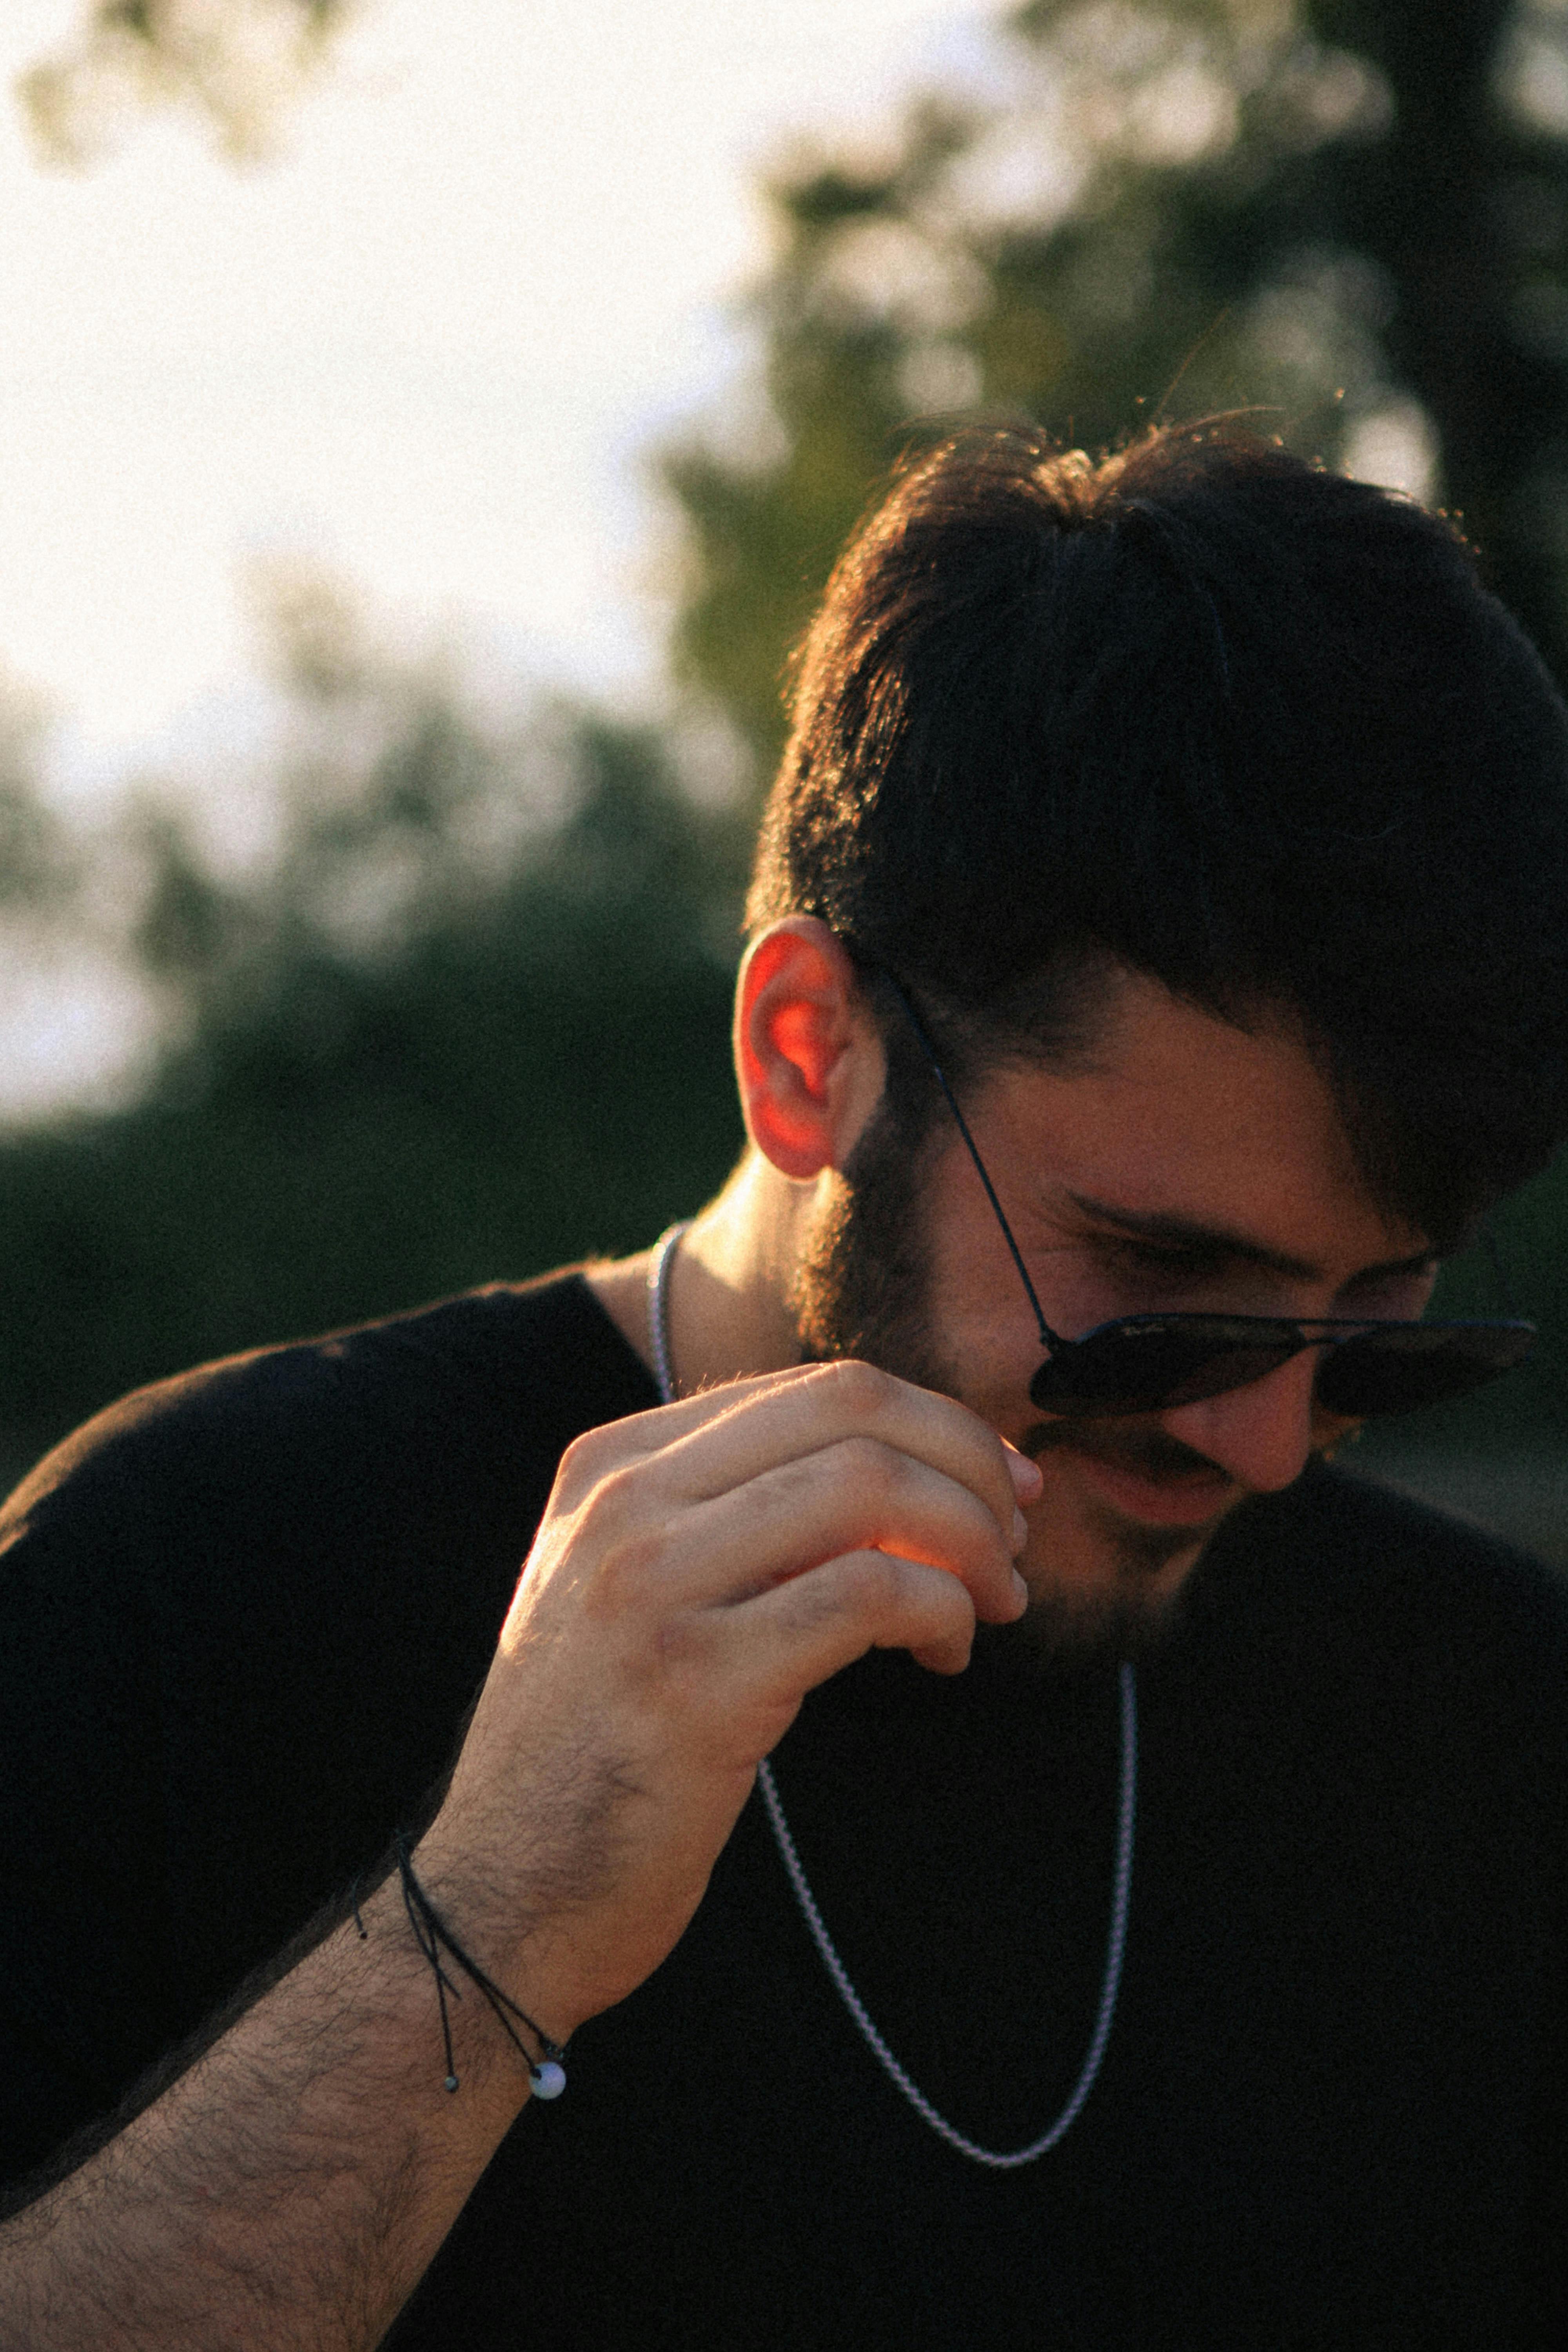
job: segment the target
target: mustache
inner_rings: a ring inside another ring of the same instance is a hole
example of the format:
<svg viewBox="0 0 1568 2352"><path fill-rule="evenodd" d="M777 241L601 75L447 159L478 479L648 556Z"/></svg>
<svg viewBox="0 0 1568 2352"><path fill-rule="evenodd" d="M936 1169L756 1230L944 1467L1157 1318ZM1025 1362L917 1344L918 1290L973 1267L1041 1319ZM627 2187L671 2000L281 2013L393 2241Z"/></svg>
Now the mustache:
<svg viewBox="0 0 1568 2352"><path fill-rule="evenodd" d="M1174 1480L1197 1475L1228 1476L1211 1459L1154 1423L1080 1422L1058 1418L1034 1425L1020 1441L1020 1449L1032 1459L1048 1452L1066 1450L1089 1455L1112 1466L1131 1470L1148 1478Z"/></svg>

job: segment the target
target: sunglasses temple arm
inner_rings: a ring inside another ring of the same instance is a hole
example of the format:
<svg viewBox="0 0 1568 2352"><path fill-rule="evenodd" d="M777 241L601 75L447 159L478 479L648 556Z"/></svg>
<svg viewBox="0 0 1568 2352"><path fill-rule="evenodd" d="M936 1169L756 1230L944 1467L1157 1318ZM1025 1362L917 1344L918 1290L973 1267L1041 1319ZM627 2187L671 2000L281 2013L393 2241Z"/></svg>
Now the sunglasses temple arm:
<svg viewBox="0 0 1568 2352"><path fill-rule="evenodd" d="M934 1074L1000 1227L1036 1318L1043 1345L1051 1352L1062 1344L1046 1320L1029 1275L991 1180L932 1045L900 982L884 968L883 974L903 1010Z"/></svg>

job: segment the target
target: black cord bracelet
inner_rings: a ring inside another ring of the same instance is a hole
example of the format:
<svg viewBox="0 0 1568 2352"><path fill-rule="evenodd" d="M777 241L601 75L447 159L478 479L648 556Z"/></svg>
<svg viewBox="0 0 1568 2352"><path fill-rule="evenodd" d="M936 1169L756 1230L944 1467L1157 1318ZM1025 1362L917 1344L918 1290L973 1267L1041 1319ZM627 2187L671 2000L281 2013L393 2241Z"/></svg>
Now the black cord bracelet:
<svg viewBox="0 0 1568 2352"><path fill-rule="evenodd" d="M554 2042L528 2013L494 1982L455 1937L420 1885L413 1868L406 1834L399 1831L395 1837L394 1847L406 1914L418 1948L435 1975L447 2066L445 2090L455 2094L460 2086L455 2065L447 1999L461 2000L461 1991L443 1966L444 1950L479 1991L527 2065L533 2096L552 2101L564 2090L566 2079L563 2063L567 2045ZM537 2040L542 2054L536 2057L518 2034L512 2020L520 2021ZM357 1902L357 1883L352 1901L354 1921L362 1939L366 1934Z"/></svg>

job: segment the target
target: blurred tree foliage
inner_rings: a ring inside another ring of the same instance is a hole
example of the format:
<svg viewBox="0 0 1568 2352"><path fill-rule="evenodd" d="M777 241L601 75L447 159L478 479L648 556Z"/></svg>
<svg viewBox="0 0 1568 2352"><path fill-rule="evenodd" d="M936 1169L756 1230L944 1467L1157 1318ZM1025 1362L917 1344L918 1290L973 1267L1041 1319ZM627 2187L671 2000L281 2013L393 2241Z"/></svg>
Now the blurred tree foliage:
<svg viewBox="0 0 1568 2352"><path fill-rule="evenodd" d="M891 461L971 415L1028 413L1089 448L1114 446L1152 417L1243 408L1301 451L1382 479L1390 457L1415 463L1479 547L1489 577L1568 685L1568 8L1562 0L1029 0L999 23L967 93L951 89L917 99L881 152L802 149L771 184L777 254L751 303L763 363L755 409L668 452L663 467L688 533L673 650L683 675L723 707L766 775L783 745L786 659L843 541ZM1542 1178L1498 1221L1521 1304L1547 1328L1533 1366L1470 1403L1390 1432L1393 1441L1507 1447L1562 1439L1568 1368L1568 1172ZM1500 1311L1495 1273L1480 1251L1446 1275L1437 1305L1458 1313Z"/></svg>
<svg viewBox="0 0 1568 2352"><path fill-rule="evenodd" d="M684 793L669 746L566 711L498 735L440 667L390 657L319 581L275 583L271 621L294 714L273 855L236 876L168 800L144 804L109 882L41 812L25 724L0 740L0 922L65 922L107 902L133 908L126 940L168 1006L171 1045L133 1108L13 1137L0 1147L0 1451L14 1466L109 1395L183 1363L649 1237L721 1176L740 1139L724 1046L744 828ZM1089 446L1111 444L1151 415L1239 407L1325 460L1374 472L1396 446L1462 516L1502 592L1568 677L1568 5L1532 0L1028 0L977 47L976 70L912 104L886 152L802 152L772 183L777 256L754 298L763 394L666 457L688 537L673 649L683 677L728 717L764 776L781 743L784 662L844 537L898 449L971 414L1031 412ZM35 69L23 95L52 153L90 161L148 101L196 107L236 155L256 152L353 0L90 0L75 47ZM1500 1233L1521 1302L1568 1334L1563 1183L1548 1177L1508 1213ZM1509 1446L1562 1428L1563 1364L1553 1356L1426 1437ZM1455 1269L1447 1303L1484 1313L1497 1295L1480 1263Z"/></svg>
<svg viewBox="0 0 1568 2352"><path fill-rule="evenodd" d="M12 1136L0 1150L0 1456L11 1470L114 1393L193 1360L400 1307L487 1279L522 1276L592 1250L638 1247L724 1177L742 1139L727 1059L743 826L686 796L655 738L558 709L513 732L488 730L439 664L399 661L363 641L341 599L309 581L292 583L273 612L293 706L292 753L279 790L279 840L250 873L226 876L170 800L145 801L119 845L117 895L133 903L133 950L165 993L174 1039L145 1096L128 1110ZM29 828L0 802L0 823L27 850Z"/></svg>
<svg viewBox="0 0 1568 2352"><path fill-rule="evenodd" d="M1257 407L1261 425L1329 462L1373 471L1394 445L1430 456L1435 485L1481 549L1495 583L1568 680L1568 11L1555 0L1032 0L1000 25L967 94L920 99L884 153L804 152L771 184L778 255L754 298L766 400L751 426L676 449L665 467L688 524L688 563L675 646L684 673L721 700L768 770L782 740L780 671L840 544L891 457L962 414L1026 411L1091 448L1113 444L1154 414Z"/></svg>
<svg viewBox="0 0 1568 2352"><path fill-rule="evenodd" d="M224 150L234 160L252 160L268 151L278 120L321 62L354 0L86 0L73 38L22 76L18 93L43 154L52 162L79 166L99 160L147 109L172 105L194 111L215 129Z"/></svg>

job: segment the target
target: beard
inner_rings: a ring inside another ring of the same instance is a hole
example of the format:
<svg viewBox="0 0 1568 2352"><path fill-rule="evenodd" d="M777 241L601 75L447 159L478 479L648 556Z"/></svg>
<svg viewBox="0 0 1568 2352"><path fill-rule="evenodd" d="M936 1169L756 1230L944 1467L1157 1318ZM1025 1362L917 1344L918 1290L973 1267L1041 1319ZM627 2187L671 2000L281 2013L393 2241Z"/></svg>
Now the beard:
<svg viewBox="0 0 1568 2352"><path fill-rule="evenodd" d="M958 1397L956 1376L935 1342L929 1312L930 1266L920 1173L929 1154L930 1137L919 1141L905 1138L883 1097L862 1131L808 1234L792 1281L789 1302L803 1354L808 1361L850 1358L872 1363L923 1388Z"/></svg>
<svg viewBox="0 0 1568 2352"><path fill-rule="evenodd" d="M922 1179L934 1138L908 1136L882 1097L809 1232L792 1281L789 1302L803 1355L809 1361L853 1357L965 1404L971 1402L936 1332L930 1308L931 1275ZM1032 1585L1030 1608L1016 1634L1040 1660L1068 1664L1145 1657L1165 1646L1178 1621L1191 1579L1165 1587L1157 1580L1171 1562L1205 1539L1190 1528L1142 1528L1091 1505L1089 1517L1106 1559L1107 1577L1094 1591L1059 1590L1047 1575ZM1055 1451L1075 1451L1158 1475L1211 1465L1152 1421L1037 1422L1023 1436L1020 1449L1036 1459Z"/></svg>

